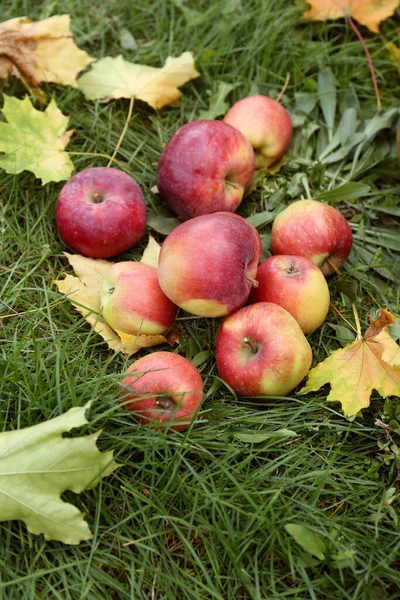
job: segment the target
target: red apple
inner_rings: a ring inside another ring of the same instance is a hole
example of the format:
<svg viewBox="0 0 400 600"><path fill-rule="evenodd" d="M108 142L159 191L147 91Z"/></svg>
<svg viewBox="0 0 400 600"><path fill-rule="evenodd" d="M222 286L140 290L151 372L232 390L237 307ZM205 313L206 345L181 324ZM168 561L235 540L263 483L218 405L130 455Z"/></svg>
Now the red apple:
<svg viewBox="0 0 400 600"><path fill-rule="evenodd" d="M243 218L233 213L221 212L196 217L179 225L166 237L162 245L159 257L158 272L160 285L165 294L176 304L183 309L196 315L211 317L223 316L237 309L245 303L253 285L257 285L255 278L261 251L261 239L255 227Z"/></svg>
<svg viewBox="0 0 400 600"><path fill-rule="evenodd" d="M143 194L140 188L133 178L118 169L103 167L92 167L75 174L63 187L56 202L56 224L60 235L65 244L78 253L93 258L107 258L125 252L139 242L145 232L147 213Z"/></svg>
<svg viewBox="0 0 400 600"><path fill-rule="evenodd" d="M291 117L284 107L277 101L263 95L254 95L242 99L237 102L229 109L224 118L224 122L231 125L241 131L250 142L256 154L256 168L263 168L268 167L280 159L286 150L291 140L293 131Z"/></svg>
<svg viewBox="0 0 400 600"><path fill-rule="evenodd" d="M282 306L268 302L261 302L241 308L227 317L219 328L216 340L216 362L219 375L239 396L285 396L297 386L307 373L311 365L312 357L311 348L298 323Z"/></svg>
<svg viewBox="0 0 400 600"><path fill-rule="evenodd" d="M264 302L271 302L279 305L286 309L297 321L305 334L309 334L322 325L328 313L330 302L330 292L325 278L320 269L308 259L300 256L276 255L266 259L259 265L256 276L259 286L251 290L249 303Z"/></svg>
<svg viewBox="0 0 400 600"><path fill-rule="evenodd" d="M101 295L102 316L105 320L114 330L133 335L140 334L156 335L165 333L174 321L178 308L163 292L160 287L156 268L141 262L131 261L116 262L111 266L104 280Z"/></svg>
<svg viewBox="0 0 400 600"><path fill-rule="evenodd" d="M348 257L352 246L352 231L345 217L335 208L327 204L314 200L301 200L292 203L288 207L278 214L273 223L271 235L271 246L273 254L297 255L306 257L319 267L325 276L337 273Z"/></svg>
<svg viewBox="0 0 400 600"><path fill-rule="evenodd" d="M139 422L147 424L152 422L165 423L173 422L170 428L179 431L185 430L194 418L202 400L203 394L202 377L192 363L185 358L172 352L161 351L149 354L135 361L126 371L130 374L119 383L119 391L124 403Z"/></svg>
<svg viewBox="0 0 400 600"><path fill-rule="evenodd" d="M248 140L236 129L220 121L210 120L200 120L190 122L180 127L170 139L163 150L159 161L157 173L157 186L161 196L178 216L184 220L200 215L222 211L235 211L242 199L245 187L250 183L254 172L254 152Z"/></svg>

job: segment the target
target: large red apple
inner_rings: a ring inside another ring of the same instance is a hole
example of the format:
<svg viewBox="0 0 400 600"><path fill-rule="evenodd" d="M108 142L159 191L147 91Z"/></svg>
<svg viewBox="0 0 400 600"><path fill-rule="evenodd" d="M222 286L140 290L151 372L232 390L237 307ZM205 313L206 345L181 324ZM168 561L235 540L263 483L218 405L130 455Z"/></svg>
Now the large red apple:
<svg viewBox="0 0 400 600"><path fill-rule="evenodd" d="M325 203L314 200L302 200L291 203L288 207L278 214L273 223L271 235L271 246L273 254L297 255L306 257L319 267L325 276L337 273L346 260L351 250L353 238L351 229L345 217L335 208Z"/></svg>
<svg viewBox="0 0 400 600"><path fill-rule="evenodd" d="M174 321L178 308L161 290L158 280L157 269L141 262L131 261L121 261L112 265L104 279L101 295L102 316L105 320L114 330L133 335L140 334L156 335L165 333Z"/></svg>
<svg viewBox="0 0 400 600"><path fill-rule="evenodd" d="M222 212L196 217L179 225L166 237L162 245L159 257L158 272L160 285L165 294L176 304L183 309L194 314L207 317L223 316L237 309L245 303L253 285L257 285L255 278L261 253L261 239L255 227L243 218L233 213Z"/></svg>
<svg viewBox="0 0 400 600"><path fill-rule="evenodd" d="M76 174L63 186L56 203L56 222L59 233L66 245L76 252L92 258L107 258L125 252L139 242L145 232L147 212L143 194L140 188L133 178L118 169L103 167L91 167Z"/></svg>
<svg viewBox="0 0 400 600"><path fill-rule="evenodd" d="M330 294L328 285L324 276L319 268L304 256L276 255L265 259L258 267L256 278L259 284L257 288L252 289L249 298L249 303L262 302L270 302L278 304L287 310L297 321L305 334L309 334L322 325L326 318L330 303Z"/></svg>
<svg viewBox="0 0 400 600"><path fill-rule="evenodd" d="M147 424L154 422L171 424L170 428L179 431L185 430L194 418L202 401L203 393L202 379L199 372L189 360L175 353L162 351L149 354L135 361L127 370L128 375L119 383L119 391L124 403L139 422Z"/></svg>
<svg viewBox="0 0 400 600"><path fill-rule="evenodd" d="M250 142L256 154L256 168L268 167L278 161L286 150L291 140L293 131L291 117L284 107L277 101L264 95L253 95L240 100L231 107L226 114L223 121L240 130Z"/></svg>
<svg viewBox="0 0 400 600"><path fill-rule="evenodd" d="M178 216L184 220L200 215L222 211L235 211L242 199L245 187L250 183L254 170L254 152L248 140L236 129L220 121L210 120L200 120L187 123L178 129L170 139L163 150L158 164L157 177L157 186L161 196Z"/></svg>
<svg viewBox="0 0 400 600"><path fill-rule="evenodd" d="M242 308L228 316L219 328L216 340L216 362L219 375L239 396L285 396L297 386L307 373L311 365L312 357L311 348L298 323L284 308L276 304L267 302L260 302Z"/></svg>

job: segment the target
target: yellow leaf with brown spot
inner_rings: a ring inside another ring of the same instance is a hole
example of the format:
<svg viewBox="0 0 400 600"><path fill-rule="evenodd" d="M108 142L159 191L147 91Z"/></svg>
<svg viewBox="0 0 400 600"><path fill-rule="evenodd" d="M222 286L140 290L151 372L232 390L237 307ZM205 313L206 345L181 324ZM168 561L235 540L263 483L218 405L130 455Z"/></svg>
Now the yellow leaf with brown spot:
<svg viewBox="0 0 400 600"><path fill-rule="evenodd" d="M67 13L63 15L56 15L40 21L34 22L25 17L19 17L0 23L0 78L6 78L11 74L23 79L31 88L38 88L40 82L51 82L77 87L76 76L94 59L75 45L70 27L70 17Z"/></svg>
<svg viewBox="0 0 400 600"><path fill-rule="evenodd" d="M309 372L307 383L299 393L306 393L319 390L322 386L329 383L332 388L326 400L340 402L346 416L350 417L358 413L361 409L369 406L371 393L374 389L384 398L391 396L400 396L400 348L390 335L388 327L394 323L394 317L390 312L382 309L377 319L371 319L369 327L363 336L342 349L336 351Z"/></svg>
<svg viewBox="0 0 400 600"><path fill-rule="evenodd" d="M200 75L195 68L193 55L189 52L185 52L176 58L172 57L167 58L164 66L159 68L127 62L121 55L115 58L107 57L99 60L92 66L91 70L80 77L78 83L86 98L90 100L101 99L106 101L121 98L134 98L144 101L157 110L167 105L176 103L183 94L178 88L188 81Z"/></svg>
<svg viewBox="0 0 400 600"><path fill-rule="evenodd" d="M399 0L307 0L307 3L312 7L304 13L304 17L311 20L322 21L349 16L375 33L379 33L379 24L394 14L395 10L399 5Z"/></svg>
<svg viewBox="0 0 400 600"><path fill-rule="evenodd" d="M65 278L54 281L60 292L65 294L71 303L93 328L106 342L111 350L122 352L129 357L143 348L149 348L163 343L167 343L172 346L181 340L180 330L174 325L169 332L164 335L128 335L112 329L101 316L101 291L104 277L113 263L105 260L88 258L80 255L64 253L77 276L67 274ZM160 247L153 237L149 234L149 242L143 254L141 261L154 266L158 258Z"/></svg>

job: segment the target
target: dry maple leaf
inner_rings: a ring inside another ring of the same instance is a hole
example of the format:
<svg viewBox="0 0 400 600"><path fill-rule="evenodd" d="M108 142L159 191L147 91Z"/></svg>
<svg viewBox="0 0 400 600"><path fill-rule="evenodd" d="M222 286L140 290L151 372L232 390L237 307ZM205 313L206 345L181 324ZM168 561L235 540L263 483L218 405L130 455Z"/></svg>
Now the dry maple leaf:
<svg viewBox="0 0 400 600"><path fill-rule="evenodd" d="M379 33L379 24L393 14L399 5L399 0L306 0L311 7L308 11L304 13L304 17L311 20L322 21L329 19L335 19L348 16L354 19L374 33Z"/></svg>
<svg viewBox="0 0 400 600"><path fill-rule="evenodd" d="M56 15L41 21L33 22L25 17L14 18L0 24L0 78L6 79L10 73L24 80L31 88L38 88L40 82L52 82L77 87L76 76L82 70L94 59L75 45L70 27L70 17L67 13L63 15Z"/></svg>
<svg viewBox="0 0 400 600"><path fill-rule="evenodd" d="M104 278L112 263L105 260L88 258L80 255L64 253L77 276L66 275L65 279L54 281L60 291L66 295L71 303L93 328L107 343L110 349L121 352L129 356L133 355L143 348L149 348L166 342L171 346L180 341L180 333L177 327L173 326L165 335L128 335L112 329L101 316L101 290ZM160 247L153 237L149 234L149 242L143 254L141 262L157 267Z"/></svg>
<svg viewBox="0 0 400 600"><path fill-rule="evenodd" d="M125 61L121 55L115 58L108 57L101 59L95 63L90 71L79 78L78 83L86 98L90 100L99 99L106 101L119 98L133 98L141 100L147 103L155 109L160 109L165 106L177 102L182 95L178 87L190 80L200 75L195 68L193 55L189 52L185 52L176 58L172 57L167 58L165 64L161 69L145 65L136 64Z"/></svg>
<svg viewBox="0 0 400 600"><path fill-rule="evenodd" d="M375 389L382 397L393 396L400 396L400 348L390 335L388 327L395 322L394 316L387 310L381 309L377 320L370 319L370 325L363 336L358 335L356 340L342 349L335 351L325 360L310 371L306 385L299 393L306 393L319 390L323 385L330 383L331 389L327 401L340 401L346 416L350 417L356 414L363 408L369 406L371 393Z"/></svg>

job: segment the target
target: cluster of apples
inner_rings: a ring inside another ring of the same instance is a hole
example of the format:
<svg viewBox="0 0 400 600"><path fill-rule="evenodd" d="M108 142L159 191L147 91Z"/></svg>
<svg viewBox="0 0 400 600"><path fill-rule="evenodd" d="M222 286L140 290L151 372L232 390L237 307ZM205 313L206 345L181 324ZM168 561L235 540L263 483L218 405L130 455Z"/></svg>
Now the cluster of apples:
<svg viewBox="0 0 400 600"><path fill-rule="evenodd" d="M185 124L173 135L162 151L157 170L157 186L161 196L183 221L162 242L157 269L135 261L121 261L111 266L102 290L102 315L113 329L128 334L166 334L174 322L179 309L201 317L225 317L218 330L215 352L218 373L238 395L246 397L285 396L299 384L311 367L312 351L306 336L322 324L328 312L330 299L326 276L338 270L349 254L352 244L352 231L341 213L327 204L311 200L293 202L275 218L271 234L272 256L261 263L261 240L255 226L235 212L256 168L270 166L284 154L292 135L292 124L288 112L275 100L259 95L246 98L233 105L222 121L200 120ZM75 175L62 189L56 203L56 221L61 238L73 250L93 258L108 258L129 249L141 239L146 229L146 206L140 187L126 174L113 168L89 168ZM133 363L119 386L127 406L141 422L174 420L173 429L185 430L197 411L203 396L202 377L190 361L174 352L153 352Z"/></svg>

